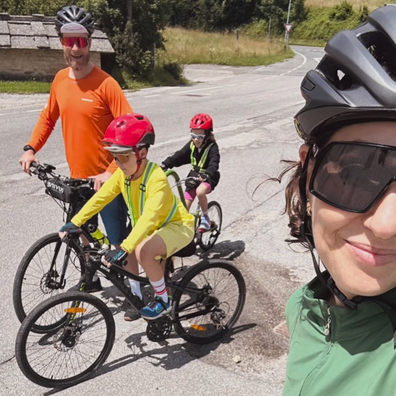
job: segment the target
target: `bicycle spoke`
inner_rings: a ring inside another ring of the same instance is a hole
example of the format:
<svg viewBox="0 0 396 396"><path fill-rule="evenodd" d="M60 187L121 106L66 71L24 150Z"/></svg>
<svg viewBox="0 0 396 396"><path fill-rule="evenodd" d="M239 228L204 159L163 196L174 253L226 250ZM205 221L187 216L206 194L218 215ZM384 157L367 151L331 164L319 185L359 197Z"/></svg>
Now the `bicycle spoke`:
<svg viewBox="0 0 396 396"><path fill-rule="evenodd" d="M72 247L66 269L64 283L60 285L63 265L66 251L65 244L59 245L59 238L57 234L50 234L40 239L31 247L22 260L14 282L14 305L18 318L22 321L27 314L37 305L49 297L58 294L64 290L64 287L72 286L78 284L81 276L81 259L72 245ZM56 259L54 259L57 248L59 248Z"/></svg>
<svg viewBox="0 0 396 396"><path fill-rule="evenodd" d="M79 307L84 309L84 313L76 313L74 319L71 319L72 314L66 314L65 310L71 307L70 301L68 301L54 306L50 309L38 317L35 323L40 325L49 324L55 321L63 320L64 324L60 329L50 334L38 334L30 332L26 341L26 354L27 360L34 371L40 376L54 380L59 380L77 376L82 373L95 362L103 349L106 341L107 331L106 324L100 311L95 307L84 301ZM67 337L69 327L71 330L71 336Z"/></svg>
<svg viewBox="0 0 396 396"><path fill-rule="evenodd" d="M210 341L218 338L227 331L229 327L233 325L239 316L244 304L245 288L244 282L242 277L238 270L230 264L220 261L219 265L212 265L208 262L189 271L183 279L180 285L183 290L177 297L174 307L175 313L175 327L180 336L189 341L201 343Z"/></svg>

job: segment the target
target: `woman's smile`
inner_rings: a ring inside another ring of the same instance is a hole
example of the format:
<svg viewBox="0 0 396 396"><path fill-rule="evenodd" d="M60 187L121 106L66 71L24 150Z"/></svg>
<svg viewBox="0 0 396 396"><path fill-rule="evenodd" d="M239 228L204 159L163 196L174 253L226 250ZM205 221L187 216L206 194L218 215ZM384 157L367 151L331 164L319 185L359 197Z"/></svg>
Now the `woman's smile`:
<svg viewBox="0 0 396 396"><path fill-rule="evenodd" d="M354 242L350 241L346 241L346 243L353 255L358 258L358 260L364 264L371 266L380 266L385 265L391 263L396 263L396 249L390 249L376 248L369 245Z"/></svg>

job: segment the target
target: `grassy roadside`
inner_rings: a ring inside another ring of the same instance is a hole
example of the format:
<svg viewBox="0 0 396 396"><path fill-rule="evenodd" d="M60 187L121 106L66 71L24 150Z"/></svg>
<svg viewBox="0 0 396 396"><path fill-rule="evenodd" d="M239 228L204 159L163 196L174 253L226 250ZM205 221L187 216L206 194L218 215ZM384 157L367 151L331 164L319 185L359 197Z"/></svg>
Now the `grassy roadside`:
<svg viewBox="0 0 396 396"><path fill-rule="evenodd" d="M358 10L365 6L369 7L368 8L370 12L377 8L382 6L388 2L381 0L346 0L353 6L354 10ZM341 0L305 0L305 7L327 8L331 8L341 3Z"/></svg>
<svg viewBox="0 0 396 396"><path fill-rule="evenodd" d="M271 39L255 39L240 35L237 40L236 34L207 33L177 28L169 28L164 31L166 51L157 51L156 69L149 81L138 81L130 79L127 75L123 75L127 89L135 91L148 87L166 85L178 85L188 82L180 77L184 64L214 64L236 66L263 66L282 61L295 55L290 49L284 50L283 38ZM39 93L49 93L52 83L35 81L0 81L0 93L34 94Z"/></svg>
<svg viewBox="0 0 396 396"><path fill-rule="evenodd" d="M261 66L275 63L294 56L293 52L290 50L285 51L284 46L283 38L278 38L269 40L265 39L254 39L247 36L239 36L237 40L236 34L209 33L178 28L168 28L164 33L166 50L169 57L173 58L181 64L215 64L235 66Z"/></svg>
<svg viewBox="0 0 396 396"><path fill-rule="evenodd" d="M50 89L51 83L46 82L30 81L0 81L0 93L9 93L30 94L45 93L49 93Z"/></svg>

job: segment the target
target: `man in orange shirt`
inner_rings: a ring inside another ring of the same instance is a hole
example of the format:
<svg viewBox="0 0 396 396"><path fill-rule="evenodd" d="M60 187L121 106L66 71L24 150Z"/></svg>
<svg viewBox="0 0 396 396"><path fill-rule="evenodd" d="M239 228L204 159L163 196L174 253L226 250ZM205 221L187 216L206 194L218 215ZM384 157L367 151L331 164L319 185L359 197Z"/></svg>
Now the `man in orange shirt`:
<svg viewBox="0 0 396 396"><path fill-rule="evenodd" d="M94 22L89 14L83 8L73 6L64 8L56 14L55 27L59 35L68 67L59 71L56 75L52 84L48 103L42 111L38 121L28 142L24 147L25 152L19 161L24 171L30 175L30 164L34 161L39 163L36 153L42 148L51 134L58 119L61 119L66 158L70 169L71 177L78 178L86 178L95 177L95 190L99 190L103 183L113 174L117 167L111 154L105 150L101 143L107 127L113 119L127 113L132 113L132 109L124 95L118 83L110 76L92 63L89 52L92 41L91 37L94 30ZM100 213L105 226L107 235L111 244L117 246L124 240L129 233L127 229L127 209L121 195L105 207ZM91 291L101 290L100 279L95 277ZM130 287L140 289L139 282ZM127 316L125 320L132 320Z"/></svg>

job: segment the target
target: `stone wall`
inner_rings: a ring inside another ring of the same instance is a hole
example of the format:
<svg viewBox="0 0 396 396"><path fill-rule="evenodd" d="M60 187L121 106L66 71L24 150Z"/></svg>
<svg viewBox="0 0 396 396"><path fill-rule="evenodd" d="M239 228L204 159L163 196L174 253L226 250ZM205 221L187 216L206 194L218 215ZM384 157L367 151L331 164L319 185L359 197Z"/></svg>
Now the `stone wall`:
<svg viewBox="0 0 396 396"><path fill-rule="evenodd" d="M7 80L42 80L51 81L57 72L61 69L67 67L66 63L63 56L63 51L38 49L22 49L0 48L0 79ZM96 52L90 52L91 59L94 64L101 67L100 53Z"/></svg>

